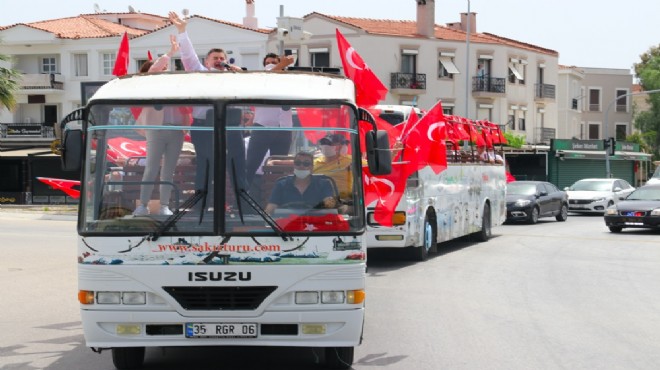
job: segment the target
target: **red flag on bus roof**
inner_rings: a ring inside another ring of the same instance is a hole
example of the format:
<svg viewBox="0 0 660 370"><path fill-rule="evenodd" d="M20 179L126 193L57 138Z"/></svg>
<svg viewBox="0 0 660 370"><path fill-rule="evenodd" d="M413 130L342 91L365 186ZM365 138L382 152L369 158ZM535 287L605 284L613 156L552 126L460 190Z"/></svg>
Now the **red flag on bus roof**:
<svg viewBox="0 0 660 370"><path fill-rule="evenodd" d="M125 75L128 71L129 55L129 44L127 32L125 32L120 43L115 62L114 68L112 74L118 77Z"/></svg>

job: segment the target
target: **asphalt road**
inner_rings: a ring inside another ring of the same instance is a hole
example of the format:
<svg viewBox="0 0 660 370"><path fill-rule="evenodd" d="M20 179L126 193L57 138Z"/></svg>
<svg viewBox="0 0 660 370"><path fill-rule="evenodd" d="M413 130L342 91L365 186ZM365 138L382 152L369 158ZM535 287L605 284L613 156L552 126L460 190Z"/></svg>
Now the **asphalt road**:
<svg viewBox="0 0 660 370"><path fill-rule="evenodd" d="M571 215L565 223L543 218L538 225L504 225L494 229L494 237L487 243L460 241L445 244L441 253L422 263L402 262L402 254L389 251L369 251L367 311L364 342L356 351L354 369L567 369L659 369L660 365L660 244L657 231L626 231L621 234L610 234L601 217ZM75 226L73 221L38 220L0 212L0 232L2 236L0 266L0 369L54 369L58 370L113 369L110 352L96 354L84 346L76 297ZM312 369L322 360L322 355L311 350L294 348L203 347L147 350L145 369Z"/></svg>

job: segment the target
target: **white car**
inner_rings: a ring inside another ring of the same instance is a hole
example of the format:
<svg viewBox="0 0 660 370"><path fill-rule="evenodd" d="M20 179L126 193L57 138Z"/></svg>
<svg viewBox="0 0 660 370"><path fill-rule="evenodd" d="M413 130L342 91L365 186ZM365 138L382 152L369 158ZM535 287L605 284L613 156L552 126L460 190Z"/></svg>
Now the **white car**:
<svg viewBox="0 0 660 370"><path fill-rule="evenodd" d="M580 180L569 187L565 188L567 192L569 200L569 211L574 212L604 213L608 207L615 204L629 195L635 188L629 184L626 180L614 178L590 178Z"/></svg>
<svg viewBox="0 0 660 370"><path fill-rule="evenodd" d="M644 184L646 185L653 185L660 184L660 166L656 168L654 173L650 179Z"/></svg>

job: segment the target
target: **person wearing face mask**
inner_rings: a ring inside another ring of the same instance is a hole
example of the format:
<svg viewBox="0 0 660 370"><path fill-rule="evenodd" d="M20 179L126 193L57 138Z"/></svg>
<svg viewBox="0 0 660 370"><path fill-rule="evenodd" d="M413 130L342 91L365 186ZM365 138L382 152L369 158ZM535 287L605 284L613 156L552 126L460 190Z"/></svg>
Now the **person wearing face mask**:
<svg viewBox="0 0 660 370"><path fill-rule="evenodd" d="M195 51L192 43L186 31L187 22L179 17L176 12L169 12L169 19L173 25L177 28L182 63L186 71L231 71L238 72L243 70L238 66L227 64L228 59L226 52L220 48L213 48L208 51L203 64L200 61ZM212 199L211 194L213 188L211 184L213 177L213 170L214 166L212 161L213 149L213 137L207 130L191 130L191 140L195 148L196 156L196 171L195 186L196 190L208 189L207 199ZM207 117L207 113L212 109L208 107L195 107L193 110L193 127L213 127L214 123L212 117ZM204 185L204 180L207 174L208 169L208 183Z"/></svg>
<svg viewBox="0 0 660 370"><path fill-rule="evenodd" d="M339 193L341 199L348 199L352 198L353 183L353 179L351 171L351 164L352 160L351 156L347 154L348 148L348 141L345 136L338 134L330 134L319 140L319 147L322 155L314 160L314 173L326 175L334 179L338 189Z"/></svg>
<svg viewBox="0 0 660 370"><path fill-rule="evenodd" d="M267 152L270 151L270 155L288 155L292 139L292 135L291 131L285 130L278 131L274 130L252 130L251 135L250 144L247 151L246 170L246 179L248 184L251 184L257 170L261 163L262 163ZM253 126L258 127L274 127L289 128L293 125L291 109L282 107L258 107L254 110ZM269 53L263 60L264 70L271 71L280 71L295 62L293 56L285 56L281 58L273 53Z"/></svg>
<svg viewBox="0 0 660 370"><path fill-rule="evenodd" d="M325 208L334 208L338 205L333 195L332 185L328 179L316 176L312 176L313 170L313 157L312 153L306 152L298 152L294 158L294 175L285 177L277 181L274 188L265 210L267 214L272 214L278 207L300 209Z"/></svg>

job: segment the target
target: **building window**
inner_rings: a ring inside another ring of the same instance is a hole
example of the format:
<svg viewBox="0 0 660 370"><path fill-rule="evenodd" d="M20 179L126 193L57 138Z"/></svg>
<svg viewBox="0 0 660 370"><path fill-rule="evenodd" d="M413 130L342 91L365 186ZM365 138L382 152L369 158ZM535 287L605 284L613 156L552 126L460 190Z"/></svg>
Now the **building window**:
<svg viewBox="0 0 660 370"><path fill-rule="evenodd" d="M514 83L525 84L524 80L525 72L525 65L527 62L525 61L511 58L508 67L508 83Z"/></svg>
<svg viewBox="0 0 660 370"><path fill-rule="evenodd" d="M112 75L116 58L116 53L103 53L102 56L102 74L106 76L108 76Z"/></svg>
<svg viewBox="0 0 660 370"><path fill-rule="evenodd" d="M74 63L74 76L81 77L89 76L88 75L88 59L87 54L75 54L73 55Z"/></svg>
<svg viewBox="0 0 660 370"><path fill-rule="evenodd" d="M515 114L511 113L508 116L507 126L511 128L511 130L516 130L516 127Z"/></svg>
<svg viewBox="0 0 660 370"><path fill-rule="evenodd" d="M626 139L627 135L627 124L616 124L616 140L623 141Z"/></svg>
<svg viewBox="0 0 660 370"><path fill-rule="evenodd" d="M454 58L453 54L443 53L441 52L439 56L438 63L438 78L452 79L454 74L460 73L454 63Z"/></svg>
<svg viewBox="0 0 660 370"><path fill-rule="evenodd" d="M522 107L519 113L518 120L518 130L523 131L527 130L526 129L526 109L523 109L526 107Z"/></svg>
<svg viewBox="0 0 660 370"><path fill-rule="evenodd" d="M181 60L181 58L174 58L173 61L174 70L177 71L184 71L185 69Z"/></svg>
<svg viewBox="0 0 660 370"><path fill-rule="evenodd" d="M144 63L145 63L149 60L147 59L137 59L136 62L136 72L137 70L139 74L140 69Z"/></svg>
<svg viewBox="0 0 660 370"><path fill-rule="evenodd" d="M589 111L593 112L597 112L601 110L600 105L600 89L589 89Z"/></svg>
<svg viewBox="0 0 660 370"><path fill-rule="evenodd" d="M43 57L42 60L41 72L47 74L57 73L57 70L56 61L54 57Z"/></svg>
<svg viewBox="0 0 660 370"><path fill-rule="evenodd" d="M600 124L594 124L590 123L588 126L588 139L592 140L596 140L600 138Z"/></svg>
<svg viewBox="0 0 660 370"><path fill-rule="evenodd" d="M416 73L416 66L417 54L412 51L406 50L402 50L401 65L401 73L412 73L412 74Z"/></svg>
<svg viewBox="0 0 660 370"><path fill-rule="evenodd" d="M446 115L453 115L454 110L454 106L444 106L443 104L443 114Z"/></svg>
<svg viewBox="0 0 660 370"><path fill-rule="evenodd" d="M329 58L329 52L328 48L309 48L310 58L310 67L330 67Z"/></svg>
<svg viewBox="0 0 660 370"><path fill-rule="evenodd" d="M624 96L629 93L628 92L627 90L621 89L617 89L616 92L616 98L617 96L616 105L616 112L627 112L628 110L628 96Z"/></svg>

